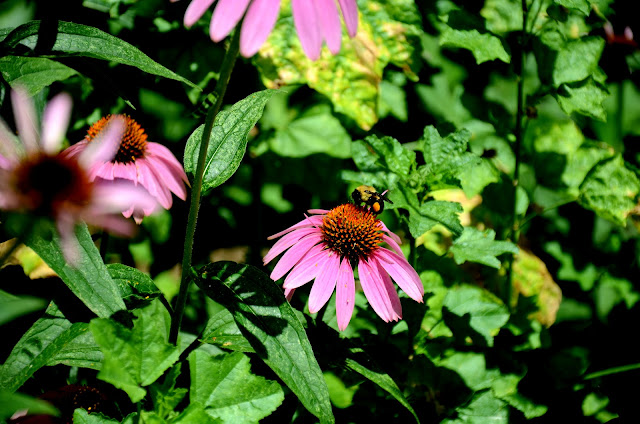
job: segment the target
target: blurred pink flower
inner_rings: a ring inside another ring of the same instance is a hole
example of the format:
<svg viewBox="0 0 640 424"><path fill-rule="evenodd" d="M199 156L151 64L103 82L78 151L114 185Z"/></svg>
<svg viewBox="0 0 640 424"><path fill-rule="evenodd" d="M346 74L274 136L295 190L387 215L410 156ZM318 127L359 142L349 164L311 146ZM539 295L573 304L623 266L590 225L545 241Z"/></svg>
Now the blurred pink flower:
<svg viewBox="0 0 640 424"><path fill-rule="evenodd" d="M34 105L22 90L11 91L14 114L19 140L0 118L0 209L29 213L36 216L53 218L61 238L63 251L68 262L75 262L78 248L74 233L75 226L78 221L83 221L123 235L130 235L135 229L134 225L117 215L126 204L141 208L154 209L157 202L143 190L130 183L106 184L95 184L91 182L88 171L95 163L109 160L114 154L125 125L122 119L114 120L91 148L74 158L58 153L68 125L71 109L71 98L65 94L58 95L50 101L43 112L42 133L39 134Z"/></svg>
<svg viewBox="0 0 640 424"><path fill-rule="evenodd" d="M343 331L347 326L353 313L355 296L354 268L357 267L361 286L366 297L376 313L386 322L396 321L402 317L401 304L392 279L416 302L423 302L424 289L419 276L404 257L398 244L401 240L393 233L366 208L347 203L330 210L310 210L311 216L268 239L281 237L264 257L265 265L285 251L270 276L275 282L290 271L284 282L285 295L289 299L295 289L314 279L309 298L309 311L315 313L325 305L335 289L338 328ZM383 242L387 243L393 250L379 246Z"/></svg>
<svg viewBox="0 0 640 424"><path fill-rule="evenodd" d="M219 0L214 10L210 25L210 37L216 43L225 38L244 16L240 37L240 51L243 56L250 57L257 52L274 28L279 12L280 0ZM292 0L291 6L296 29L305 54L312 60L318 60L324 40L332 53L336 54L340 51L342 34L340 15L335 0ZM356 0L337 0L350 37L354 37L357 31L358 21L358 12ZM189 27L198 21L215 0L191 0L184 17L184 26Z"/></svg>
<svg viewBox="0 0 640 424"><path fill-rule="evenodd" d="M117 152L113 158L109 160L95 163L90 170L90 179L98 181L114 181L131 180L135 185L139 184L166 209L172 208L172 192L181 199L185 201L187 194L185 182L188 186L188 179L182 166L169 149L160 144L148 141L143 128L131 117L124 115L110 115L101 119L92 125L85 139L68 148L63 154L71 157L80 155L93 144L93 140L100 135L112 120L122 120L125 124L125 129L121 137ZM132 204L123 206L122 212L125 217L134 217L137 224L141 223L143 218L154 212L155 208L137 208Z"/></svg>

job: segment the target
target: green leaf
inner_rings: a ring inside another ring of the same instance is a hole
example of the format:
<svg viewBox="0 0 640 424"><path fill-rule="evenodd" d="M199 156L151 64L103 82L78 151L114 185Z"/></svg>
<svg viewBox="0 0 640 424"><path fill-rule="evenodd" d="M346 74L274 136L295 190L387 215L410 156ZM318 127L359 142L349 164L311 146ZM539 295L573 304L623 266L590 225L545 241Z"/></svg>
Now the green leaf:
<svg viewBox="0 0 640 424"><path fill-rule="evenodd" d="M424 203L417 209L409 209L410 216L409 227L411 233L414 237L418 237L438 224L442 225L454 234L454 236L458 236L462 234L464 229L460 223L459 214L463 212L463 207L458 203L454 202L433 200Z"/></svg>
<svg viewBox="0 0 640 424"><path fill-rule="evenodd" d="M360 5L357 37L351 38L343 31L341 49L338 55L333 55L324 47L319 60L312 61L305 56L298 39L288 3L281 8L280 17L267 41L254 59L266 87L275 88L284 85L305 84L327 97L333 104L335 111L346 115L364 130L369 130L377 121L377 106L380 94L380 86L385 68L392 63L412 80L417 80L416 72L421 63L418 53L420 46L420 36L423 32L418 9L413 0L370 0Z"/></svg>
<svg viewBox="0 0 640 424"><path fill-rule="evenodd" d="M521 2L510 0L486 0L480 13L485 19L485 25L487 30L493 33L500 34L504 34L510 32L522 30L522 23L523 15Z"/></svg>
<svg viewBox="0 0 640 424"><path fill-rule="evenodd" d="M73 424L117 424L121 423L117 420L108 418L100 414L91 414L86 410L81 408L77 408L73 413Z"/></svg>
<svg viewBox="0 0 640 424"><path fill-rule="evenodd" d="M0 325L6 324L14 319L26 314L28 314L39 310L45 308L47 304L45 300L28 296L18 297L14 296L0 290L1 297L0 295Z"/></svg>
<svg viewBox="0 0 640 424"><path fill-rule="evenodd" d="M504 241L495 241L495 232L492 228L482 231L472 227L465 227L461 236L455 240L450 250L454 257L457 264L461 264L467 261L480 263L498 269L501 264L497 257L502 254L507 253L517 254L518 250L517 246L510 242Z"/></svg>
<svg viewBox="0 0 640 424"><path fill-rule="evenodd" d="M380 138L377 136L373 135L353 143L352 148L353 159L360 170L365 171L376 171L383 170L394 173L400 176L404 177L408 176L412 166L415 162L415 153L406 149L396 139L387 136Z"/></svg>
<svg viewBox="0 0 640 424"><path fill-rule="evenodd" d="M35 251L56 273L76 296L92 311L99 317L108 317L117 311L125 309L125 305L119 292L117 284L112 280L102 259L88 231L86 224L80 224L76 226L75 232L78 242L78 258L76 263L70 265L65 258L60 247L60 239L52 224L43 224L52 236L51 240L46 240L33 234L25 240L25 244Z"/></svg>
<svg viewBox="0 0 640 424"><path fill-rule="evenodd" d="M91 332L88 323L75 323L79 328L78 334L67 342L50 357L46 364L48 366L53 366L61 364L71 367L87 368L97 370L101 368L104 357Z"/></svg>
<svg viewBox="0 0 640 424"><path fill-rule="evenodd" d="M4 364L0 368L0 390L12 392L21 387L37 370L46 365L59 351L63 349L79 335L86 331L86 323L73 324L67 320L54 303L50 303L43 317L36 321L32 327L25 333L14 347Z"/></svg>
<svg viewBox="0 0 640 424"><path fill-rule="evenodd" d="M621 225L626 225L626 218L637 210L638 198L640 191L640 181L635 173L626 167L622 158L619 154L611 159L605 160L594 167L580 187L579 203L584 207L594 211L600 216Z"/></svg>
<svg viewBox="0 0 640 424"><path fill-rule="evenodd" d="M137 269L121 264L109 264L107 267L109 273L114 281L119 287L122 298L127 302L134 300L141 301L159 296L161 293L151 278L146 274Z"/></svg>
<svg viewBox="0 0 640 424"><path fill-rule="evenodd" d="M197 402L205 406L205 411L213 417L228 423L254 423L271 414L282 402L284 398L284 394L280 385L276 382L251 374L249 358L241 353L235 353L214 357L197 350L189 354L189 360L191 379L190 398L191 402Z"/></svg>
<svg viewBox="0 0 640 424"><path fill-rule="evenodd" d="M298 117L290 122L283 128L277 130L273 137L269 139L269 145L271 150L281 156L290 157L303 157L319 153L324 153L335 158L350 158L350 150L351 138L338 119L333 116L328 105L318 105L307 110Z"/></svg>
<svg viewBox="0 0 640 424"><path fill-rule="evenodd" d="M510 63L510 55L505 49L500 39L493 35L486 33L482 34L477 30L459 30L448 27L447 26L440 36L440 45L447 47L457 47L467 49L472 53L476 60L477 64L492 60L498 59L506 63Z"/></svg>
<svg viewBox="0 0 640 424"><path fill-rule="evenodd" d="M420 422L419 418L405 397L400 389L391 377L386 373L382 371L362 349L356 348L350 350L350 357L345 359L345 365L350 369L360 374L389 393L410 412L418 423Z"/></svg>
<svg viewBox="0 0 640 424"><path fill-rule="evenodd" d="M175 388L177 380L181 372L181 363L179 362L168 371L162 384L158 382L153 383L149 388L150 395L154 405L154 409L160 417L165 419L174 417L178 413L174 411L178 405L188 393L188 389L184 388Z"/></svg>
<svg viewBox="0 0 640 424"><path fill-rule="evenodd" d="M461 127L473 117L462 101L462 97L465 91L464 86L460 83L453 83L449 81L450 75L442 72L431 77L431 84L416 84L416 91L419 96L422 103L427 111L435 116L440 120L444 122L449 122L453 124L457 127Z"/></svg>
<svg viewBox="0 0 640 424"><path fill-rule="evenodd" d="M199 287L211 298L229 309L241 331L258 355L287 385L307 409L324 423L334 422L328 390L327 386L306 334L294 311L284 297L282 290L265 274L252 266L237 264L230 262L217 262L205 266L200 272L200 277L196 281Z"/></svg>
<svg viewBox="0 0 640 424"><path fill-rule="evenodd" d="M277 90L264 90L252 94L227 109L219 112L215 119L206 156L202 188L205 192L222 184L235 173L245 153L249 133L260 118L266 103ZM185 147L184 159L185 171L193 175L196 170L199 150L205 125L201 125L190 136Z"/></svg>
<svg viewBox="0 0 640 424"><path fill-rule="evenodd" d="M485 424L489 422L493 424L508 424L508 407L505 402L493 396L492 391L485 391L475 395L467 405L456 408L457 418L453 419L446 419L441 422L443 424Z"/></svg>
<svg viewBox="0 0 640 424"><path fill-rule="evenodd" d="M31 21L9 31L0 32L0 40L5 47L11 49L17 49L20 44L32 50L49 43L39 43L41 34L45 39L54 41L53 46L37 52L41 56L59 57L70 56L81 56L99 59L135 67L147 73L179 81L193 87L197 87L193 83L154 61L135 47L120 39L93 27L69 22L57 21L57 28L47 24L41 25L41 21Z"/></svg>
<svg viewBox="0 0 640 424"><path fill-rule="evenodd" d="M202 342L212 344L222 348L243 352L254 352L254 350L249 342L244 336L238 327L232 314L226 309L222 309L210 318L203 332Z"/></svg>
<svg viewBox="0 0 640 424"><path fill-rule="evenodd" d="M606 322L609 314L614 307L623 302L629 310L640 300L640 294L634 288L633 284L628 279L617 278L605 273L599 281L593 294L597 315L601 320Z"/></svg>
<svg viewBox="0 0 640 424"><path fill-rule="evenodd" d="M559 87L562 84L582 81L594 74L598 68L598 64L605 44L604 38L597 36L589 36L575 40L571 40L565 43L563 47L558 51L553 68L552 77L552 81L555 87Z"/></svg>
<svg viewBox="0 0 640 424"><path fill-rule="evenodd" d="M14 88L19 86L23 88L30 97L34 96L44 88L50 85L54 82L64 80L78 73L67 66L55 61L46 58L13 56L0 57L0 72L5 81Z"/></svg>
<svg viewBox="0 0 640 424"><path fill-rule="evenodd" d="M143 387L149 385L159 378L166 370L178 360L179 352L178 348L168 343L168 336L170 321L169 314L159 301L155 300L147 307L132 311L136 318L131 329L125 327L121 324L112 320L102 318L91 320L90 327L96 341L104 355L104 363L97 377L127 392L132 402L138 402L145 396L146 391Z"/></svg>
<svg viewBox="0 0 640 424"><path fill-rule="evenodd" d="M331 372L325 372L324 377L329 389L332 403L337 407L342 409L347 408L353 404L353 397L359 386L358 385L347 387L341 379Z"/></svg>
<svg viewBox="0 0 640 424"><path fill-rule="evenodd" d="M579 11L588 16L591 9L591 5L588 0L554 0L554 3L561 6L571 9L574 9Z"/></svg>
<svg viewBox="0 0 640 424"><path fill-rule="evenodd" d="M569 84L564 84L560 86L555 96L562 109L568 114L575 112L597 119L601 121L606 121L606 112L604 108L603 103L609 95L608 91L597 83L591 78L589 78L581 82Z"/></svg>
<svg viewBox="0 0 640 424"><path fill-rule="evenodd" d="M509 320L509 314L507 308L496 296L487 291L475 286L462 285L451 288L444 299L443 306L447 308L450 312L468 321L467 325L481 335L488 346L493 346L493 337L498 333L500 328ZM460 327L461 322L445 322L452 330L454 334L463 334L466 330Z"/></svg>
<svg viewBox="0 0 640 424"><path fill-rule="evenodd" d="M18 393L11 393L0 390L0 421L4 422L13 416L17 411L28 410L30 414L42 414L59 416L58 410L48 402Z"/></svg>

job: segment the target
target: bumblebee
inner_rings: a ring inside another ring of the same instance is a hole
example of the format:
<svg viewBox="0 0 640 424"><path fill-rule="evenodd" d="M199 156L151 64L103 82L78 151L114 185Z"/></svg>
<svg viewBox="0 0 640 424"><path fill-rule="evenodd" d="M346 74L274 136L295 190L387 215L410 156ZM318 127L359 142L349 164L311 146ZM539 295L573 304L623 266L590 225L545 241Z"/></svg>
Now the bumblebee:
<svg viewBox="0 0 640 424"><path fill-rule="evenodd" d="M394 203L385 197L389 190L385 190L381 195L374 187L363 185L361 185L352 192L352 197L356 205L363 203L367 205L372 213L376 215L380 214L384 209L384 202L388 202L392 204Z"/></svg>

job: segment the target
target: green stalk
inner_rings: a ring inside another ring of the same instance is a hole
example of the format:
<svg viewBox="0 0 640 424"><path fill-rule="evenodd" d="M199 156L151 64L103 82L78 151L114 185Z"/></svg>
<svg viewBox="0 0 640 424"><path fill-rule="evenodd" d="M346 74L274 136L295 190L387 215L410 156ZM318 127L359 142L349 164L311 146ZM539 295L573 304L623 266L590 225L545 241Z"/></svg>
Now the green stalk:
<svg viewBox="0 0 640 424"><path fill-rule="evenodd" d="M584 380L589 380L601 377L629 371L640 369L640 363L635 363L637 364L633 364L616 367L611 368L595 372L585 375Z"/></svg>
<svg viewBox="0 0 640 424"><path fill-rule="evenodd" d="M229 46L225 54L214 92L216 99L214 106L209 109L205 121L200 147L194 180L192 186L190 207L186 230L180 288L172 318L169 340L171 344L176 344L184 312L188 290L191 280L191 269L193 245L197 220L200 204L204 170L209 141L215 119L221 108L222 103L239 50L239 38L240 30L235 30Z"/></svg>
<svg viewBox="0 0 640 424"><path fill-rule="evenodd" d="M519 173L521 158L521 149L523 134L523 129L522 124L524 112L524 76L525 46L527 42L527 31L526 24L528 16L528 12L526 0L521 1L523 15L522 32L520 40L519 58L516 63L517 67L515 70L518 76L517 91L517 107L515 127L514 131L515 139L514 153L515 159L515 164L513 178L513 202L510 235L511 240L517 245L520 229L517 211L517 192L519 181ZM511 304L513 278L513 265L515 258L515 254L512 254L507 263L507 276L504 291L504 297L505 303L509 308Z"/></svg>

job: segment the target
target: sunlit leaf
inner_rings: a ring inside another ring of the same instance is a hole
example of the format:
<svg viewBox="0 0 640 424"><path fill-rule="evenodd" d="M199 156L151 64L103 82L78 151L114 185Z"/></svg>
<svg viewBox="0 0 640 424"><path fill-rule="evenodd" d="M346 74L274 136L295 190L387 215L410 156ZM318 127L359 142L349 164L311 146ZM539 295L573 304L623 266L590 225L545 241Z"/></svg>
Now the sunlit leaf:
<svg viewBox="0 0 640 424"><path fill-rule="evenodd" d="M64 80L76 74L76 71L61 63L46 58L14 56L6 56L0 58L0 71L5 81L13 87L20 87L24 89L28 96L33 96L54 82Z"/></svg>
<svg viewBox="0 0 640 424"><path fill-rule="evenodd" d="M93 27L69 22L57 21L57 26L52 25L38 21L32 21L15 28L0 30L0 42L9 49L15 49L21 45L33 50L46 44L39 40L41 36L53 40L53 45L38 53L53 57L80 56L105 60L136 67L144 72L176 80L195 87L191 82L156 62L130 44L120 39Z"/></svg>
<svg viewBox="0 0 640 424"><path fill-rule="evenodd" d="M491 229L485 230L484 232L472 227L466 227L460 237L454 240L454 243L450 250L454 256L456 263L461 264L467 261L479 263L499 269L501 263L496 257L505 253L518 253L518 248L513 243L505 241L495 241L495 231Z"/></svg>
<svg viewBox="0 0 640 424"><path fill-rule="evenodd" d="M254 350L249 342L244 336L238 327L232 314L226 309L222 309L210 318L203 332L202 339L203 342L212 344L222 348L232 350L244 352L254 352Z"/></svg>
<svg viewBox="0 0 640 424"><path fill-rule="evenodd" d="M213 126L206 156L202 188L205 192L222 184L234 174L240 164L245 153L249 133L261 117L265 104L277 90L264 90L252 94L227 109L223 110L217 115ZM184 158L184 167L186 172L193 175L196 170L200 146L205 125L201 125L190 136L185 147Z"/></svg>
<svg viewBox="0 0 640 424"><path fill-rule="evenodd" d="M606 112L603 105L604 100L609 96L608 90L596 83L591 77L586 80L578 83L561 85L556 95L556 99L563 110L568 114L576 112L602 121L606 121Z"/></svg>
<svg viewBox="0 0 640 424"><path fill-rule="evenodd" d="M205 411L213 417L222 419L226 423L254 423L269 415L280 405L284 398L284 393L278 383L252 374L250 370L249 358L241 353L236 353L213 357L197 350L189 356L191 379L190 401L197 402L205 406Z"/></svg>
<svg viewBox="0 0 640 424"><path fill-rule="evenodd" d="M306 334L294 311L284 297L282 290L265 274L252 266L237 264L230 262L217 262L204 267L200 272L200 277L196 281L198 285L208 296L229 309L237 323L238 327L261 359L279 376L296 395L304 406L324 423L334 422L327 385L321 372Z"/></svg>
<svg viewBox="0 0 640 424"><path fill-rule="evenodd" d="M475 57L477 64L497 59L509 64L511 58L498 37L487 33L482 34L475 30L459 30L448 27L441 33L440 43L442 46L463 48L469 50Z"/></svg>
<svg viewBox="0 0 640 424"><path fill-rule="evenodd" d="M172 365L177 361L179 354L178 348L168 343L168 336L170 320L168 313L158 300L154 300L148 307L132 311L136 318L131 329L127 328L118 322L107 319L95 319L91 321L90 327L95 339L104 355L104 363L97 377L125 391L134 403L145 397L146 391L143 387L151 384L157 379Z"/></svg>

